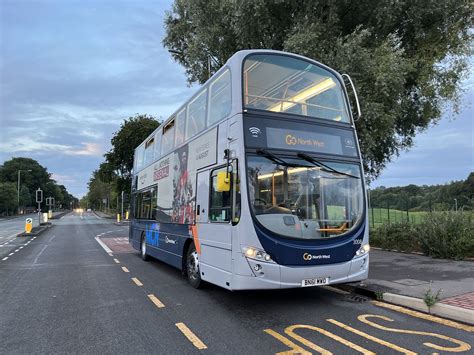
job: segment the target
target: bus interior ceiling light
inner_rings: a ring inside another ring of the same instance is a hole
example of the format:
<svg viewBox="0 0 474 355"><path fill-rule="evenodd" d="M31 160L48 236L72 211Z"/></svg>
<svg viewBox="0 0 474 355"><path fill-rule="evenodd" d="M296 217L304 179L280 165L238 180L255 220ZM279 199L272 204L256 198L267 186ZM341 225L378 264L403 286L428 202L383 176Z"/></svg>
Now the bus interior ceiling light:
<svg viewBox="0 0 474 355"><path fill-rule="evenodd" d="M328 78L323 81L295 95L291 98L284 102L281 102L269 108L269 111L278 112L286 111L288 109L299 103L303 102L310 98L319 94L335 86L336 84L332 78Z"/></svg>

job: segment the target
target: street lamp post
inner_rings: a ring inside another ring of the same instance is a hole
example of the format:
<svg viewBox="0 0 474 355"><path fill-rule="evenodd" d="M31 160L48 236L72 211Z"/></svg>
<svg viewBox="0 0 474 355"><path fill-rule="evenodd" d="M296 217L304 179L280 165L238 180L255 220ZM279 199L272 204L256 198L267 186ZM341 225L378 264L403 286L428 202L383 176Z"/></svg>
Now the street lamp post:
<svg viewBox="0 0 474 355"><path fill-rule="evenodd" d="M19 215L20 213L20 185L21 171L31 172L32 171L31 169L23 170L19 169L21 170L18 170L18 179L17 194L18 212Z"/></svg>

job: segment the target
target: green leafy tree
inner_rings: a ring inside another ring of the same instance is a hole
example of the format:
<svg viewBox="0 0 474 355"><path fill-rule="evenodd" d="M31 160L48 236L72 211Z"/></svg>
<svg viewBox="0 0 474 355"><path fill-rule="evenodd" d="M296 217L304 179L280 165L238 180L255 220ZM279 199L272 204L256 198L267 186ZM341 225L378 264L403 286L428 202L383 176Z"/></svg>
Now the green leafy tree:
<svg viewBox="0 0 474 355"><path fill-rule="evenodd" d="M26 185L22 185L20 189L20 206L24 207L31 206L32 206L31 194L30 191Z"/></svg>
<svg viewBox="0 0 474 355"><path fill-rule="evenodd" d="M147 115L138 115L130 117L123 122L119 130L115 132L113 138L111 139L112 149L105 154L106 161L100 165L99 171L96 172L102 182L111 182L116 180L117 191L129 191L131 186L131 175L133 167L134 151L139 144L158 127L160 124L154 117Z"/></svg>
<svg viewBox="0 0 474 355"><path fill-rule="evenodd" d="M214 0L175 0L172 10L167 13L165 20L166 35L163 42L178 62L184 66L189 83L204 83L209 77L208 62L211 57L211 72L222 66L230 56L240 49L263 48L290 51L315 59L341 72L349 73L356 82L364 117L357 124L366 173L372 178L377 177L390 159L412 146L415 134L441 119L442 112L448 103L455 112L459 109L460 81L468 71L467 60L472 38L473 12L472 3L467 0L373 1L327 0L285 1L263 0L224 1Z"/></svg>
<svg viewBox="0 0 474 355"><path fill-rule="evenodd" d="M5 215L14 214L15 210L17 207L17 187L15 183L7 182L0 182L0 214Z"/></svg>
<svg viewBox="0 0 474 355"><path fill-rule="evenodd" d="M18 171L21 170L20 205L25 207L30 206L36 207L36 191L39 187L43 192L43 200L42 208L45 209L45 201L46 197L54 197L57 207L61 204L66 208L70 208L70 202L75 200L74 196L68 193L66 187L62 185L58 185L55 180L51 179L51 175L46 168L41 165L34 159L21 157L16 157L4 162L0 167L0 182L8 182L13 183L17 192ZM25 195L29 192L29 198Z"/></svg>

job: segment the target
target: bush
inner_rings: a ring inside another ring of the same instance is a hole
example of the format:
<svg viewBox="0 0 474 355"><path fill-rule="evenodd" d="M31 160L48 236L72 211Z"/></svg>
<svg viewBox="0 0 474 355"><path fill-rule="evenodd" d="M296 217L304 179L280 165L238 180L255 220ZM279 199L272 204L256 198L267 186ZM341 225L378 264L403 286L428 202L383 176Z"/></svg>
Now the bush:
<svg viewBox="0 0 474 355"><path fill-rule="evenodd" d="M384 224L375 229L370 230L370 244L373 246L385 249L393 249L401 251L422 251L416 236L416 232L414 226L406 222L400 223Z"/></svg>
<svg viewBox="0 0 474 355"><path fill-rule="evenodd" d="M430 256L439 258L458 259L470 258L474 257L474 226L471 213L449 211L447 212L436 212L428 213L420 224L401 223L389 224L385 224L370 232L371 245L385 249L393 249L401 251L421 251L425 254Z"/></svg>
<svg viewBox="0 0 474 355"><path fill-rule="evenodd" d="M474 227L471 221L472 214L468 213L449 211L445 212L434 212L426 215L422 223L416 226L417 232L417 237L424 253L430 256L442 258L457 259L462 259L468 257L474 257Z"/></svg>

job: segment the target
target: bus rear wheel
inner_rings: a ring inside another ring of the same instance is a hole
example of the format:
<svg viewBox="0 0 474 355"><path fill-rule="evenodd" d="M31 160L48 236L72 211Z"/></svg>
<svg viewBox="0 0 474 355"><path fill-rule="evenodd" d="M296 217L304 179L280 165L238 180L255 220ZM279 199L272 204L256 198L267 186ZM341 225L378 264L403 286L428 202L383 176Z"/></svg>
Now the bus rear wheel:
<svg viewBox="0 0 474 355"><path fill-rule="evenodd" d="M140 253L141 257L144 261L148 261L149 259L149 257L147 253L146 240L144 236L142 236L140 246Z"/></svg>
<svg viewBox="0 0 474 355"><path fill-rule="evenodd" d="M203 282L201 278L199 264L199 256L194 245L195 244L191 244L189 248L187 253L186 264L186 271L188 280L191 285L192 286L197 289L201 287Z"/></svg>

